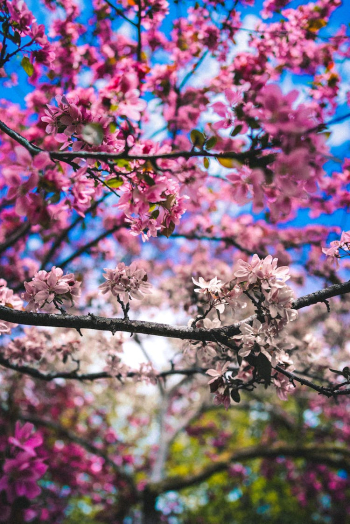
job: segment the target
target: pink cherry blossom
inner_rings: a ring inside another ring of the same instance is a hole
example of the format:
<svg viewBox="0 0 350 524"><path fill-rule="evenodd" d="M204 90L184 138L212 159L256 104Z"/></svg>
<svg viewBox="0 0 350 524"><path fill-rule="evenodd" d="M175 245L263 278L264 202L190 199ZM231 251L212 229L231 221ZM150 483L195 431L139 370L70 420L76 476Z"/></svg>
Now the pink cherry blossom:
<svg viewBox="0 0 350 524"><path fill-rule="evenodd" d="M18 453L16 457L11 459L5 459L5 463L3 468L4 474L0 480L0 491L4 490L8 501L11 505L17 497L25 497L31 500L37 497L41 492L41 490L37 483L47 470L48 466L44 464L43 460L39 458L34 458L32 454L25 451Z"/></svg>
<svg viewBox="0 0 350 524"><path fill-rule="evenodd" d="M137 264L132 264L129 268L123 263L119 263L117 267L114 270L106 268L105 269L104 277L107 281L99 286L102 294L110 292L115 296L120 297L124 304L128 304L131 299L142 300L145 294L151 294L151 284L147 282L147 274L143 269L137 268Z"/></svg>
<svg viewBox="0 0 350 524"><path fill-rule="evenodd" d="M59 268L53 267L51 271L47 272L42 270L35 274L31 282L24 282L26 291L23 295L23 299L28 302L26 309L28 311L37 311L44 308L52 311L56 307L63 302L67 302L73 305L80 295L80 290L81 282L76 281L74 274L63 275L63 270Z"/></svg>

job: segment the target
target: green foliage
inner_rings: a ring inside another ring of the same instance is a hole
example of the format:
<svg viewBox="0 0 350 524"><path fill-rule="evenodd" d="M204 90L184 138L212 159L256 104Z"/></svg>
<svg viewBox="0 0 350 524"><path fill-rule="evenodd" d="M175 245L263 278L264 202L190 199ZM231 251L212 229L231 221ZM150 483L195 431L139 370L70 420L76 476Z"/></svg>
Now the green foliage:
<svg viewBox="0 0 350 524"><path fill-rule="evenodd" d="M34 68L28 57L24 56L21 62L21 65L24 70L27 74L28 76L32 76L34 72Z"/></svg>

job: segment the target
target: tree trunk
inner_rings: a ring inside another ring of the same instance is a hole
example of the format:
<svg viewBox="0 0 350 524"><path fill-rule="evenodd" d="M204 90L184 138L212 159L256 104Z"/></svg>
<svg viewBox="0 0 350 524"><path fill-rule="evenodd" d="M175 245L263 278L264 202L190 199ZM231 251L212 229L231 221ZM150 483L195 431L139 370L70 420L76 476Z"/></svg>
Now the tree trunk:
<svg viewBox="0 0 350 524"><path fill-rule="evenodd" d="M156 502L157 496L153 492L146 488L143 494L143 500L142 511L143 517L142 524L160 524L161 522L160 517L160 513L156 509Z"/></svg>

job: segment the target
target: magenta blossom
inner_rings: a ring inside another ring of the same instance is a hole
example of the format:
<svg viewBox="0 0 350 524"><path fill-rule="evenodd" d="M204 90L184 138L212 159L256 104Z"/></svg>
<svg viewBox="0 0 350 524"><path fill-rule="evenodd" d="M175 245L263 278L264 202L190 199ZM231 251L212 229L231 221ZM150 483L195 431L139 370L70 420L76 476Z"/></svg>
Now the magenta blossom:
<svg viewBox="0 0 350 524"><path fill-rule="evenodd" d="M32 435L33 428L34 428L33 424L26 422L21 428L21 423L17 420L15 428L15 437L9 437L8 442L14 446L21 449L25 452L32 456L36 455L34 449L42 444L43 440L41 435L37 433Z"/></svg>
<svg viewBox="0 0 350 524"><path fill-rule="evenodd" d="M9 503L13 503L16 498L24 496L29 499L33 499L39 495L41 491L40 487L37 485L37 481L43 476L46 471L48 466L44 464L42 459L38 458L34 458L32 454L24 451L19 453L14 459L6 459L3 469L4 474L0 481L0 491L5 490L7 497Z"/></svg>

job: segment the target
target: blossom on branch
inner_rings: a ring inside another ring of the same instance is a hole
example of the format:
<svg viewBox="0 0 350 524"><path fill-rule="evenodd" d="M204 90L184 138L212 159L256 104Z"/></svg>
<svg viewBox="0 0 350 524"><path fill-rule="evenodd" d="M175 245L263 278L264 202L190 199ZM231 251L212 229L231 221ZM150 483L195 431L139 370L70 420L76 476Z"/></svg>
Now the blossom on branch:
<svg viewBox="0 0 350 524"><path fill-rule="evenodd" d="M68 307L73 306L80 295L80 290L81 282L77 281L72 273L63 276L63 269L54 267L49 272L42 270L36 273L31 281L23 283L26 290L23 295L23 299L28 302L26 309L28 311L36 311L43 309L50 312L60 308L63 303L68 303Z"/></svg>
<svg viewBox="0 0 350 524"><path fill-rule="evenodd" d="M147 273L142 269L138 268L135 263L128 267L123 263L119 263L115 269L111 269L105 268L104 278L107 280L98 287L103 295L109 292L121 299L125 305L128 304L131 299L142 300L145 294L151 294L151 284L147 282Z"/></svg>

